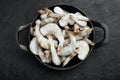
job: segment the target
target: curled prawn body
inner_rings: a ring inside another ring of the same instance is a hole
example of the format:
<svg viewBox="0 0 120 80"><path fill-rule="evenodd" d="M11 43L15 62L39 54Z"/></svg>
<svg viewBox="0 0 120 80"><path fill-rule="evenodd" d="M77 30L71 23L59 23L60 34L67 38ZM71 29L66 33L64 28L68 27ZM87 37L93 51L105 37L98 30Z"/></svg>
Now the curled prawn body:
<svg viewBox="0 0 120 80"><path fill-rule="evenodd" d="M81 60L84 60L88 54L89 50L89 46L87 42L83 40L79 40L81 41L77 41L76 46L76 48L78 49L74 50L74 52L69 55L64 61L63 63L63 67L67 65L72 58L77 55L79 56L77 57Z"/></svg>
<svg viewBox="0 0 120 80"><path fill-rule="evenodd" d="M58 25L57 25L54 23L50 23L46 25L41 28L40 30L43 35L53 34L58 40L59 42L59 46L63 47L63 45L65 41L64 42L64 37L62 32Z"/></svg>
<svg viewBox="0 0 120 80"><path fill-rule="evenodd" d="M59 56L57 54L54 44L53 40L50 38L49 39L50 48L51 52L52 60L55 65L60 65L61 63Z"/></svg>
<svg viewBox="0 0 120 80"><path fill-rule="evenodd" d="M89 46L87 42L83 40L81 40L77 42L76 47L79 49L77 53L78 53L78 57L80 60L84 60L88 54L89 50Z"/></svg>
<svg viewBox="0 0 120 80"><path fill-rule="evenodd" d="M65 56L69 55L71 53L75 50L76 44L76 40L74 36L70 33L69 32L70 40L70 44L67 45L69 46L64 47L58 54L58 55Z"/></svg>
<svg viewBox="0 0 120 80"><path fill-rule="evenodd" d="M32 53L39 56L42 61L42 62L46 62L46 60L43 52L41 48L38 44L37 39L34 37L31 41L29 46Z"/></svg>
<svg viewBox="0 0 120 80"><path fill-rule="evenodd" d="M49 43L47 39L41 34L39 30L40 26L40 20L37 20L36 23L35 30L35 34L37 39L40 46L46 49L49 49Z"/></svg>
<svg viewBox="0 0 120 80"><path fill-rule="evenodd" d="M31 51L33 54L38 55L37 51L38 47L38 43L36 39L37 38L33 38L30 43L29 47Z"/></svg>

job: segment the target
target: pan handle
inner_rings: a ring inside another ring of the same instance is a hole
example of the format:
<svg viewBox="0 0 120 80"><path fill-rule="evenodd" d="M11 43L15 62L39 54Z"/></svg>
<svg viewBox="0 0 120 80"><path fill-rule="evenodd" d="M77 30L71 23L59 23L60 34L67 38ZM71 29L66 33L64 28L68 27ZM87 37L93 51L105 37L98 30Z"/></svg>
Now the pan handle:
<svg viewBox="0 0 120 80"><path fill-rule="evenodd" d="M103 39L99 42L96 43L94 48L98 48L108 43L109 41L109 29L107 25L106 24L95 21L92 20L93 26L98 27L102 29L104 33Z"/></svg>
<svg viewBox="0 0 120 80"><path fill-rule="evenodd" d="M20 43L19 36L20 36L20 32L21 32L29 28L30 24L31 23L24 25L18 27L17 29L16 36L16 40L18 45L22 50L27 51L29 50L27 46Z"/></svg>

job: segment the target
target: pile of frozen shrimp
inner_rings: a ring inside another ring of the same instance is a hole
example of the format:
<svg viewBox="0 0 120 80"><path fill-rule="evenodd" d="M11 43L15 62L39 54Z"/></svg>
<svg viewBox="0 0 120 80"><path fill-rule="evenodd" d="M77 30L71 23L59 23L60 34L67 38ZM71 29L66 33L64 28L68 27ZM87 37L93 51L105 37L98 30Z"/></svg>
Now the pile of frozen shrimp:
<svg viewBox="0 0 120 80"><path fill-rule="evenodd" d="M84 60L86 57L88 55L90 46L94 46L94 44L89 38L90 33L92 32L93 28L89 27L87 24L87 23L90 19L84 16L79 12L74 13L70 13L57 6L55 7L54 7L53 11L47 8L43 9L44 10L39 10L38 12L40 15L39 19L37 19L34 26L30 28L31 36L32 34L33 38L31 41L29 46L32 53L39 56L42 62L45 63L53 63L57 66L62 65L63 67L67 65L73 58L73 57L78 56L78 57L80 60Z"/></svg>

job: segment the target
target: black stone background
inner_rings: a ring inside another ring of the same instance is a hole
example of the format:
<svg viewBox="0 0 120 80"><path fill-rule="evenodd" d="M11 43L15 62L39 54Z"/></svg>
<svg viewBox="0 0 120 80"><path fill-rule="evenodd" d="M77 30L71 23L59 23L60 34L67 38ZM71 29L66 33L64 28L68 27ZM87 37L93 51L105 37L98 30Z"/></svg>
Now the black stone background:
<svg viewBox="0 0 120 80"><path fill-rule="evenodd" d="M120 25L120 0L0 0L0 80L120 80ZM16 33L16 28L21 25L26 24L32 21L32 19L37 15L36 10L51 6L56 4L67 4L72 5L80 9L84 9L82 10L87 13L89 17L100 22L106 23L109 27L110 31L110 39L109 44L106 45L98 49L95 49L90 56L86 59L84 63L75 68L68 71L57 71L49 69L38 62L34 56L27 53L27 52L23 51L17 46L15 37Z"/></svg>

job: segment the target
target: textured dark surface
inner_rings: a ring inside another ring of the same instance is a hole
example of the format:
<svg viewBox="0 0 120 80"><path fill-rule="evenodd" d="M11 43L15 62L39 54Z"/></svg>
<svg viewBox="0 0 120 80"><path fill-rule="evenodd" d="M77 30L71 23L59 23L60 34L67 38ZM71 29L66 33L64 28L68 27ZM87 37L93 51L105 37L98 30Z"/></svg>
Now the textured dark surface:
<svg viewBox="0 0 120 80"><path fill-rule="evenodd" d="M0 0L0 80L120 80L120 25L120 0ZM15 38L16 32L16 28L21 25L31 22L32 20L35 16L38 9L42 9L42 8L51 6L56 4L67 4L72 5L80 9L81 8L87 13L89 17L100 22L103 22L109 26L110 32L110 39L109 44L106 45L98 49L94 50L90 56L86 59L84 63L77 67L68 71L55 71L47 68L37 61L34 56L31 55L24 51L23 51L17 46Z"/></svg>

